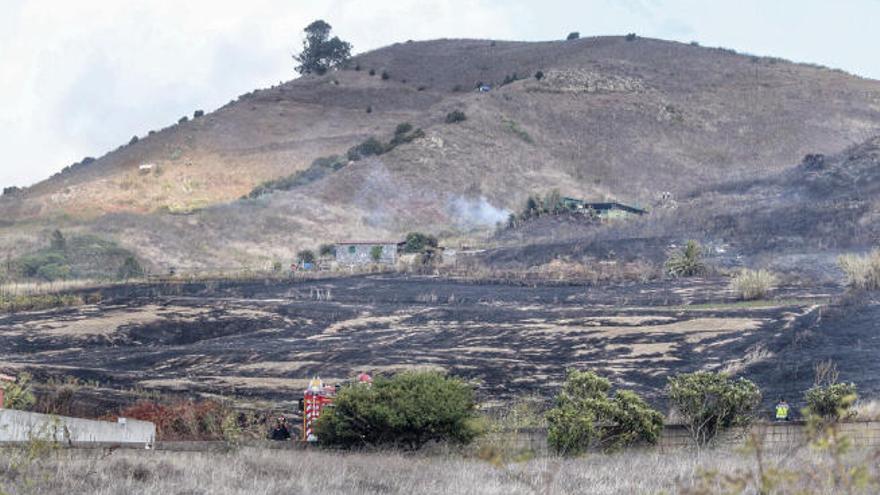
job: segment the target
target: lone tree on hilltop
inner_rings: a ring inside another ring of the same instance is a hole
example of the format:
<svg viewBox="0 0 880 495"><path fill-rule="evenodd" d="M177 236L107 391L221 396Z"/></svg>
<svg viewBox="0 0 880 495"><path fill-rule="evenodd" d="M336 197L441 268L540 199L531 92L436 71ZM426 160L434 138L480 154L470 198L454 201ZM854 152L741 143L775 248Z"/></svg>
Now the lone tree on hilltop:
<svg viewBox="0 0 880 495"><path fill-rule="evenodd" d="M330 38L331 25L322 20L316 20L305 28L306 38L303 42L303 49L301 53L292 57L300 64L295 69L301 74L307 74L311 73L324 74L327 70L344 62L350 57L352 45L335 36Z"/></svg>

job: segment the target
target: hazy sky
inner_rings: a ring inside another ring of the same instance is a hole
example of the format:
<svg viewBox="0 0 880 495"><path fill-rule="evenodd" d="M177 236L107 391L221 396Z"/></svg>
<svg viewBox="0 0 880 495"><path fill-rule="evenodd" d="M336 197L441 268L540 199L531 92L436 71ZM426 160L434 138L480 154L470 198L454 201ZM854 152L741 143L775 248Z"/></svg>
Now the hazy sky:
<svg viewBox="0 0 880 495"><path fill-rule="evenodd" d="M295 77L290 55L300 47L302 28L317 17L327 20L341 38L351 41L357 53L399 41L459 37L529 40L560 39L573 30L585 36L634 32L642 36L728 47L740 51L826 65L880 80L880 29L880 0L423 0L244 0L0 0L0 186L29 185L86 156L99 156L132 138L168 125L196 109L213 110L242 93Z"/></svg>

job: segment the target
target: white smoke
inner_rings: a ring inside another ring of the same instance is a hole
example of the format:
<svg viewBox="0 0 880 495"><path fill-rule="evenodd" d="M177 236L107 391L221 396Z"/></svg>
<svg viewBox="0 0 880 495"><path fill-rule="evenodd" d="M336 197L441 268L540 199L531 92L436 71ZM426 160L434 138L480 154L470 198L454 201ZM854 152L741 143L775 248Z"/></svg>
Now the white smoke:
<svg viewBox="0 0 880 495"><path fill-rule="evenodd" d="M450 199L448 209L450 215L460 226L465 228L494 227L497 223L506 221L511 211L493 206L485 197L473 198L469 198L461 196L457 196Z"/></svg>

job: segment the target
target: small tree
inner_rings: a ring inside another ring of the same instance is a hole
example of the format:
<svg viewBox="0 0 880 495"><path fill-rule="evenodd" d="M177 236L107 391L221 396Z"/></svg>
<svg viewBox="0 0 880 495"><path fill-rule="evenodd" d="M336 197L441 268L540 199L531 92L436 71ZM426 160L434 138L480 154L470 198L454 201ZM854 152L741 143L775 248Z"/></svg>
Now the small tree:
<svg viewBox="0 0 880 495"><path fill-rule="evenodd" d="M726 373L697 372L677 375L669 379L667 391L672 406L682 417L693 441L700 447L712 441L722 429L747 424L752 420L751 414L761 401L761 394L755 383L743 378L733 380Z"/></svg>
<svg viewBox="0 0 880 495"><path fill-rule="evenodd" d="M536 80L541 80L544 78L544 74L543 71L539 70L535 73L535 75L534 76Z"/></svg>
<svg viewBox="0 0 880 495"><path fill-rule="evenodd" d="M418 232L409 232L405 238L404 252L409 253L421 253L434 248L438 247L438 241L436 237Z"/></svg>
<svg viewBox="0 0 880 495"><path fill-rule="evenodd" d="M382 154L385 150L385 146L380 141L373 137L370 137L365 141L353 147L348 150L346 156L349 160L356 161L369 156L378 155Z"/></svg>
<svg viewBox="0 0 880 495"><path fill-rule="evenodd" d="M345 62L350 58L352 45L336 37L330 38L331 25L322 20L317 20L305 28L306 38L303 42L303 49L301 53L292 57L299 63L295 69L301 74L307 74L312 73L323 74L329 69Z"/></svg>
<svg viewBox="0 0 880 495"><path fill-rule="evenodd" d="M689 240L684 248L678 252L672 254L667 260L665 264L666 271L669 275L677 278L682 277L688 277L702 275L707 272L707 267L702 261L702 249L699 243L694 240Z"/></svg>
<svg viewBox="0 0 880 495"><path fill-rule="evenodd" d="M307 263L311 264L315 262L315 255L312 250L306 249L307 250L302 250L297 253L297 261L300 263Z"/></svg>
<svg viewBox="0 0 880 495"><path fill-rule="evenodd" d="M831 360L815 363L814 368L815 377L814 384L805 394L807 406L807 413L811 416L826 422L835 422L852 414L850 410L858 398L856 385L852 383L838 383L839 372L836 366Z"/></svg>
<svg viewBox="0 0 880 495"><path fill-rule="evenodd" d="M475 405L472 387L458 379L444 376L435 372L404 372L391 378L377 377L371 386L355 384L342 388L337 396L333 407L325 409L317 423L316 431L321 444L348 448L364 446L397 446L416 450L431 441L448 441L465 444L471 442L479 433L475 423Z"/></svg>
<svg viewBox="0 0 880 495"><path fill-rule="evenodd" d="M570 41L572 40L576 40L580 38L579 32L572 32L567 35L566 40Z"/></svg>
<svg viewBox="0 0 880 495"><path fill-rule="evenodd" d="M630 391L618 391L614 397L607 396L611 386L608 380L593 373L569 370L562 390L556 398L556 406L546 414L549 425L548 443L561 454L572 455L580 454L591 448L601 448L605 450L612 450L640 441L656 443L662 429L663 419L661 414L649 406L636 394Z"/></svg>
<svg viewBox="0 0 880 495"><path fill-rule="evenodd" d="M412 130L413 126L407 122L403 122L405 123L398 124L394 132L395 136L401 136L406 134Z"/></svg>
<svg viewBox="0 0 880 495"><path fill-rule="evenodd" d="M378 245L377 246L373 246L370 251L370 256L373 262L378 262L382 259L383 253L383 247Z"/></svg>
<svg viewBox="0 0 880 495"><path fill-rule="evenodd" d="M144 269L134 256L127 256L117 272L117 278L124 280L134 278L138 278L144 276Z"/></svg>
<svg viewBox="0 0 880 495"><path fill-rule="evenodd" d="M320 245L319 250L319 255L322 257L334 257L336 253L336 248L334 244L325 243Z"/></svg>
<svg viewBox="0 0 880 495"><path fill-rule="evenodd" d="M635 33L630 33L625 36L625 40L630 42L636 40L637 36Z"/></svg>

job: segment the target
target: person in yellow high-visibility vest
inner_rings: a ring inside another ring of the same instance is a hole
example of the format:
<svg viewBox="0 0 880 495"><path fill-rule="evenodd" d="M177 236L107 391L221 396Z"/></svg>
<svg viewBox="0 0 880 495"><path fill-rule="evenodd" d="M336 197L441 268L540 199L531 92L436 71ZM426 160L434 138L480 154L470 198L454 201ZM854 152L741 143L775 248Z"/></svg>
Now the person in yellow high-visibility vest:
<svg viewBox="0 0 880 495"><path fill-rule="evenodd" d="M790 418L790 408L788 404L784 398L780 398L775 408L775 421L788 421Z"/></svg>

